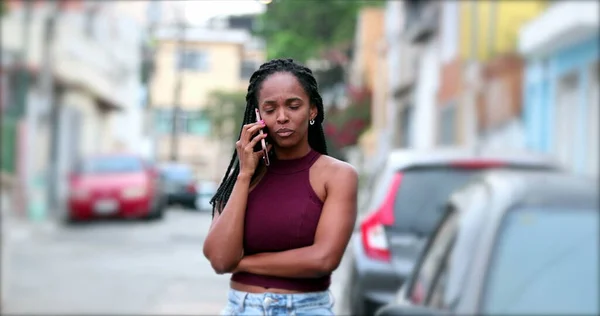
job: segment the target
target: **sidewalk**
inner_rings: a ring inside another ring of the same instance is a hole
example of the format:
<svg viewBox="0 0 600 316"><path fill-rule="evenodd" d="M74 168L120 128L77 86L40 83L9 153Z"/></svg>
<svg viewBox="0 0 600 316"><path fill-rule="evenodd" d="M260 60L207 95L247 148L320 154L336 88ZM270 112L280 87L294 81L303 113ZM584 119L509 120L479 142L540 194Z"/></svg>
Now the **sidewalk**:
<svg viewBox="0 0 600 316"><path fill-rule="evenodd" d="M6 304L5 300L8 296L8 286L11 282L10 278L11 274L9 269L12 265L11 259L12 259L13 250L22 242L38 236L46 236L51 234L57 230L58 226L56 222L50 219L35 223L24 217L20 216L15 212L9 196L6 191L2 191L0 194L0 239L1 246L0 279L0 315L3 311L3 308Z"/></svg>

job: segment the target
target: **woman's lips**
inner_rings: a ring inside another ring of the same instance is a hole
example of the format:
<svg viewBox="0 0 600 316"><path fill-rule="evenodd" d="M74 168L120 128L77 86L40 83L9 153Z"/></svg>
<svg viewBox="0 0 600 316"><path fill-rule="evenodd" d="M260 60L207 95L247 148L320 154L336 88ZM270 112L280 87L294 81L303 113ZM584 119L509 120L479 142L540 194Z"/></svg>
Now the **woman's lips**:
<svg viewBox="0 0 600 316"><path fill-rule="evenodd" d="M277 131L276 132L276 133L278 136L283 138L288 137L294 133L294 131L289 129L281 129Z"/></svg>

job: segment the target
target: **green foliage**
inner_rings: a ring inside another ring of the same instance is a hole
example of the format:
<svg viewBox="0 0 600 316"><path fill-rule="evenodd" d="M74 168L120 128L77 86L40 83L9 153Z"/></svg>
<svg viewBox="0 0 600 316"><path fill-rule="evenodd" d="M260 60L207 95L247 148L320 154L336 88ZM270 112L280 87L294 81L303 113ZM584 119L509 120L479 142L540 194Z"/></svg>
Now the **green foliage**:
<svg viewBox="0 0 600 316"><path fill-rule="evenodd" d="M211 123L211 135L213 138L221 140L225 142L232 142L236 141L239 133L240 127L242 123L246 104L244 91L231 91L215 90L210 93L208 103L206 106L206 114Z"/></svg>
<svg viewBox="0 0 600 316"><path fill-rule="evenodd" d="M330 0L324 1L276 0L268 5L266 12L259 18L260 25L256 35L263 37L267 43L267 52L268 58L293 58L303 62L317 55L327 48L352 41L354 37L357 14L360 8L366 4L372 6L385 1L364 1Z"/></svg>

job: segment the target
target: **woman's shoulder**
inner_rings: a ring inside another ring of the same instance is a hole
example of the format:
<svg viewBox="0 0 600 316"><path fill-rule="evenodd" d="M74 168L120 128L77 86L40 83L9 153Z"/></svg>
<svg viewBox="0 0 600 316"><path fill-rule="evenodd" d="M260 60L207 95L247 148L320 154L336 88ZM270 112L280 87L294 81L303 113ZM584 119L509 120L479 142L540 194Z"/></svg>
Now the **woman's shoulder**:
<svg viewBox="0 0 600 316"><path fill-rule="evenodd" d="M355 167L348 163L330 156L326 155L321 155L318 161L319 167L322 171L328 175L327 178L332 179L338 180L339 177L345 180L358 179L358 173Z"/></svg>

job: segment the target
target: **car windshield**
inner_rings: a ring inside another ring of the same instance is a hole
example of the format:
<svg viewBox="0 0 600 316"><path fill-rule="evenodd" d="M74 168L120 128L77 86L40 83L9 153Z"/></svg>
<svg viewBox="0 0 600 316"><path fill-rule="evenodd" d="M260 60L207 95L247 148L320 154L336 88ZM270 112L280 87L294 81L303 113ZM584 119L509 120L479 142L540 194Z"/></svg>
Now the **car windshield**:
<svg viewBox="0 0 600 316"><path fill-rule="evenodd" d="M597 210L567 209L532 209L520 210L516 209L506 215L498 235L481 303L482 314L492 314L503 315L516 314L523 315L530 314L599 315L598 269L598 247L599 218Z"/></svg>
<svg viewBox="0 0 600 316"><path fill-rule="evenodd" d="M467 169L446 168L440 167L438 168L416 169L404 171L402 174L401 184L397 192L394 205L395 227L401 230L421 235L427 235L431 233L441 216L443 207L453 191L464 185L476 174L481 170Z"/></svg>
<svg viewBox="0 0 600 316"><path fill-rule="evenodd" d="M106 157L96 157L85 160L80 166L79 171L85 174L95 174L118 173L124 173L139 172L143 170L144 168L142 161L138 157L124 156L108 156Z"/></svg>
<svg viewBox="0 0 600 316"><path fill-rule="evenodd" d="M163 177L167 180L182 182L188 182L194 179L193 174L191 169L184 166L171 166L163 168L162 173Z"/></svg>

